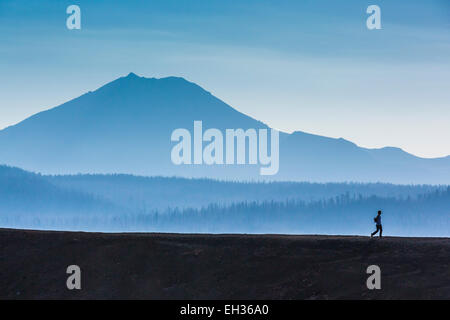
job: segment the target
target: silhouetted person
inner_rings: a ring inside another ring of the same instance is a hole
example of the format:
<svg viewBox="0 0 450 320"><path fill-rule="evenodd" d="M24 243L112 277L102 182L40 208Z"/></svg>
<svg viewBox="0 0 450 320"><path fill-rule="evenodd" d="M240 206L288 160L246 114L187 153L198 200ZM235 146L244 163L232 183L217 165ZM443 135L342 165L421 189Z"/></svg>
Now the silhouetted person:
<svg viewBox="0 0 450 320"><path fill-rule="evenodd" d="M376 232L375 230L372 234L371 232L371 237L373 237L379 230L379 235L380 239L382 236L382 232L381 215L381 209L380 211L379 209L378 214L374 219L375 224L376 222Z"/></svg>

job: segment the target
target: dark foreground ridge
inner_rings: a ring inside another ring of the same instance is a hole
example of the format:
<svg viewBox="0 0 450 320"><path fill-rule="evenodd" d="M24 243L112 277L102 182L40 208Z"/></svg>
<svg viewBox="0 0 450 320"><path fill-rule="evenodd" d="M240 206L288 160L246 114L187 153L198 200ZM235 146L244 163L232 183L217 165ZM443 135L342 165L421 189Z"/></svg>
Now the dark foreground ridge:
<svg viewBox="0 0 450 320"><path fill-rule="evenodd" d="M381 239L353 236L230 235L148 234L117 234L33 231L0 229L0 299L213 299L437 299L450 299L450 238L401 238L389 237ZM80 266L82 277L82 289L69 291L66 287L66 267L74 264ZM366 268L374 263L381 268L381 290L368 290L366 286Z"/></svg>

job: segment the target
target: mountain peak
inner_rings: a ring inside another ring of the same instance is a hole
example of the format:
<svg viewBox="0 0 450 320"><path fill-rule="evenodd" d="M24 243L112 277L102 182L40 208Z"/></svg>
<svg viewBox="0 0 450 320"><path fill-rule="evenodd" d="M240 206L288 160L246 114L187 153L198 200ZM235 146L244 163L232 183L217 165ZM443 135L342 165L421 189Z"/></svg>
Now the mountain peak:
<svg viewBox="0 0 450 320"><path fill-rule="evenodd" d="M192 128L194 121L201 120L207 128L228 129L269 128L264 124L236 110L196 84L181 77L172 76L161 78L139 76L132 72L108 83L89 94L74 99L57 107L37 114L15 125L0 131L0 162L43 173L129 173L143 175L157 175L199 177L233 180L261 179L255 166L245 169L241 167L235 169L231 167L177 166L171 162L170 149L174 147L170 136L176 128ZM380 181L396 183L448 183L450 175L450 158L445 158L439 162L415 157L395 148L373 150L359 147L350 141L297 131L291 134L280 134L280 174L273 180L330 181Z"/></svg>
<svg viewBox="0 0 450 320"><path fill-rule="evenodd" d="M125 77L132 78L138 78L139 76L132 72L131 72Z"/></svg>
<svg viewBox="0 0 450 320"><path fill-rule="evenodd" d="M160 78L156 78L154 77L148 78L144 76L140 76L134 73L135 72L131 72L127 75L119 78L105 85L107 85L115 82L118 80L135 80L139 79L144 80L147 82L150 81L154 83L157 82L176 83L181 84L179 83L193 85L197 87L199 87L198 85L185 79L186 78L175 76L169 76Z"/></svg>

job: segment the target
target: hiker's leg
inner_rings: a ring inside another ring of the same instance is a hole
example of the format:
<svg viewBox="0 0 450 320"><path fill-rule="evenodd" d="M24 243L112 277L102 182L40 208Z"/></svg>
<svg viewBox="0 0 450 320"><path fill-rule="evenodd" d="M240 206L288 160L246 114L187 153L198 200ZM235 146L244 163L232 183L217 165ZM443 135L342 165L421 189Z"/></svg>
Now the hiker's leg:
<svg viewBox="0 0 450 320"><path fill-rule="evenodd" d="M382 231L382 225L379 226L380 234L379 232L380 239L382 237L382 233L383 229Z"/></svg>
<svg viewBox="0 0 450 320"><path fill-rule="evenodd" d="M377 229L373 232L371 234L372 237L377 233L379 229L377 225Z"/></svg>

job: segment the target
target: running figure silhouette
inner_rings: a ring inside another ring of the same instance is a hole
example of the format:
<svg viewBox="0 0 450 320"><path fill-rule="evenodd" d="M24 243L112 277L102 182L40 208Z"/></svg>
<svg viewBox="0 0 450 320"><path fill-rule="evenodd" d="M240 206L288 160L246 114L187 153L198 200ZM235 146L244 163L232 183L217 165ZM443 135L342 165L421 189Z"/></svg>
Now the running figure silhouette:
<svg viewBox="0 0 450 320"><path fill-rule="evenodd" d="M379 235L380 239L382 236L382 232L381 215L381 209L380 211L379 209L378 214L374 219L375 224L376 222L376 232L375 230L372 234L371 232L371 237L373 237L379 230Z"/></svg>

